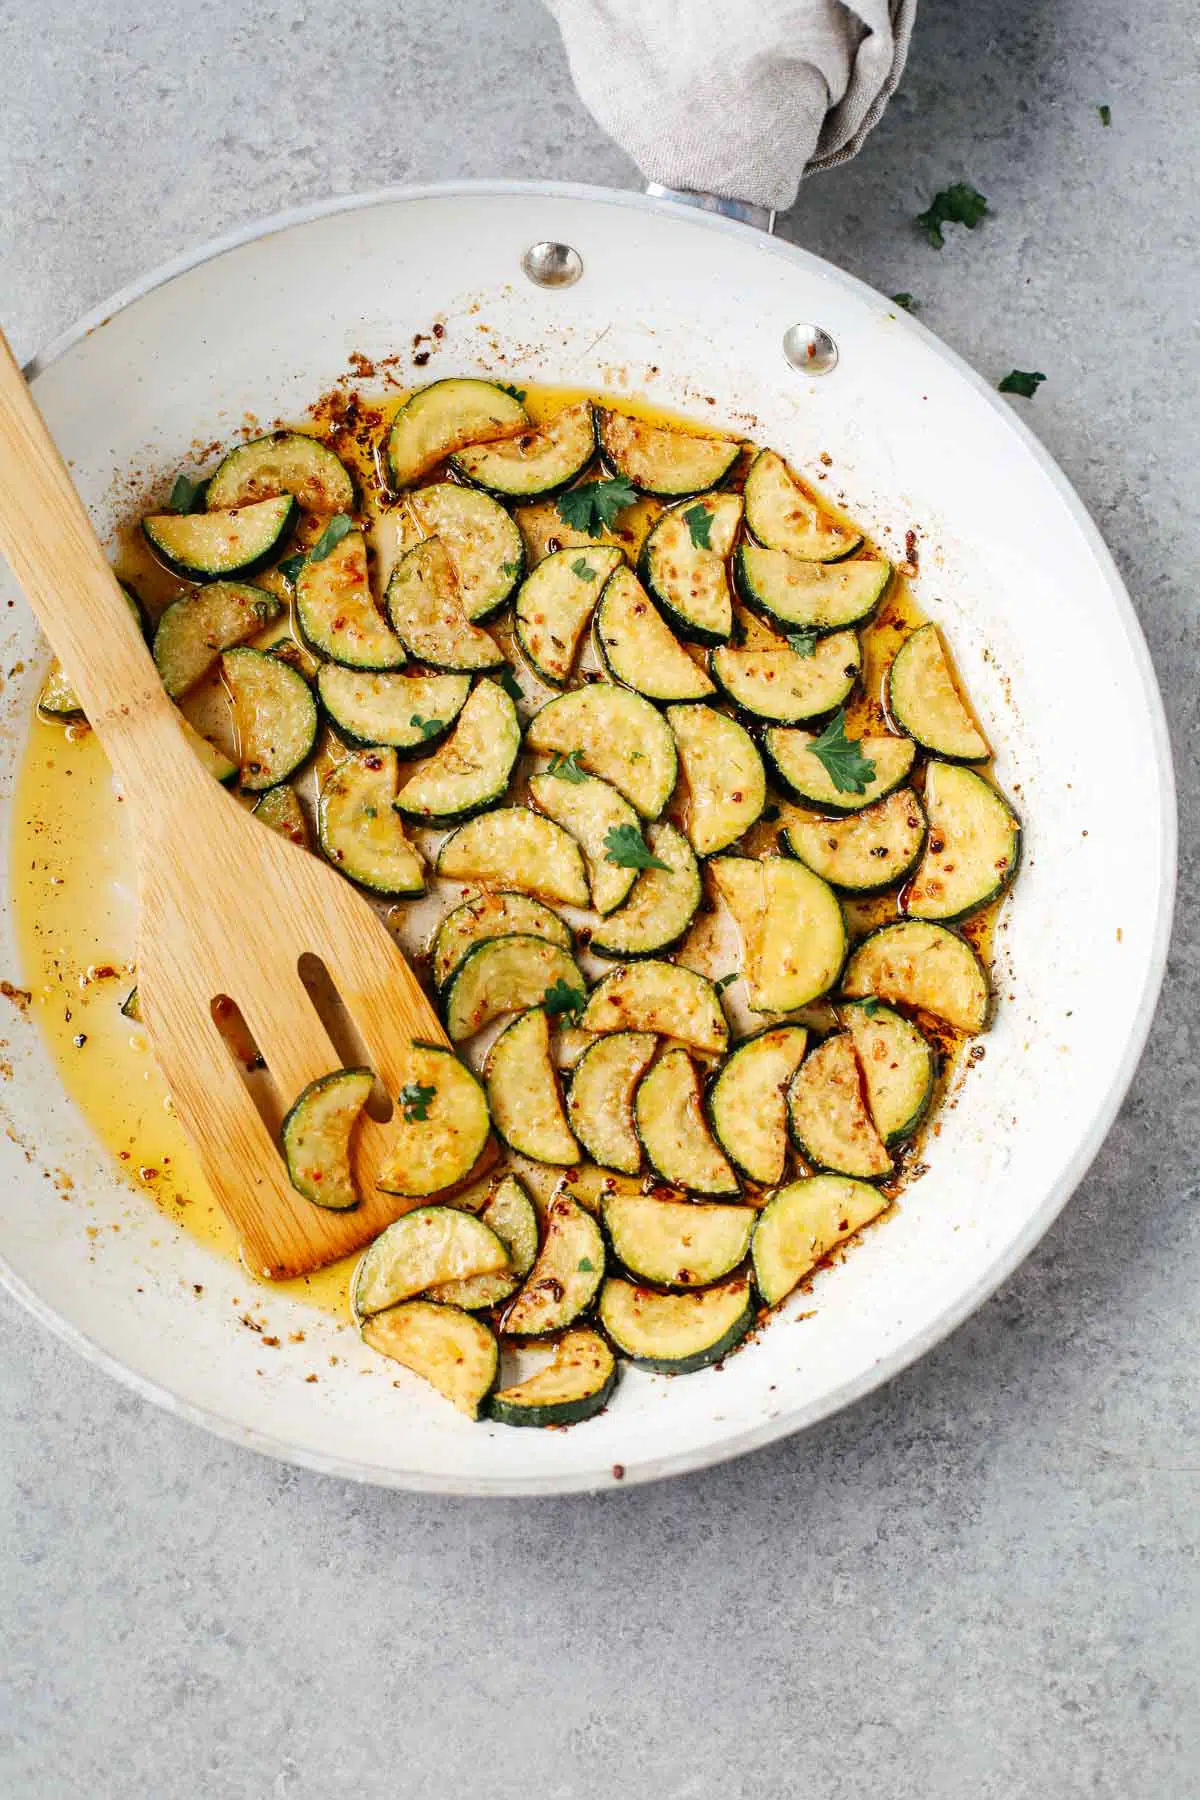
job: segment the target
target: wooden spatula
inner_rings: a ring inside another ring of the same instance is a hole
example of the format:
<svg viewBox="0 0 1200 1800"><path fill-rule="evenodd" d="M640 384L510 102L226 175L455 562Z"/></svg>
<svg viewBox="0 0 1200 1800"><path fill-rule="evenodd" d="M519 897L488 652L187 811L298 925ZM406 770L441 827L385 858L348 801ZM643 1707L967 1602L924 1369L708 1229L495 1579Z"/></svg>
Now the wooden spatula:
<svg viewBox="0 0 1200 1800"><path fill-rule="evenodd" d="M356 1132L355 1171L362 1203L344 1213L321 1210L291 1188L280 1151L213 1016L213 1000L226 995L238 1005L267 1064L280 1110L291 1104L308 1082L342 1065L297 969L302 956L322 961L363 1041L373 1069L392 1100L409 1078L411 1042L447 1043L436 1014L381 920L334 870L256 821L210 777L193 754L92 527L7 344L0 335L0 544L104 746L132 814L139 889L138 984L145 1021L180 1118L199 1152L208 1183L239 1235L250 1270L277 1279L310 1272L361 1246L413 1203L376 1190L372 1178L387 1140L387 1128L364 1117Z"/></svg>

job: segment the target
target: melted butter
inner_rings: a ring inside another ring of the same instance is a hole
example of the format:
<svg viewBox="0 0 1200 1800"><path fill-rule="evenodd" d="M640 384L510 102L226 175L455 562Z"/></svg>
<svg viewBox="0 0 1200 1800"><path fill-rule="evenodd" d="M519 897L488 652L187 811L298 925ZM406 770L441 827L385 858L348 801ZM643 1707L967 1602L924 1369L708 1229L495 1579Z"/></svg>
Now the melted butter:
<svg viewBox="0 0 1200 1800"><path fill-rule="evenodd" d="M120 1004L135 980L136 904L132 848L126 814L96 735L35 720L17 783L13 811L13 907L24 983L32 992L32 1008L64 1086L132 1189L212 1251L236 1261L238 1240L205 1184L196 1156L175 1116L145 1031L121 1015ZM329 395L313 409L317 428L350 467L364 497L379 573L391 564L380 530L404 503L381 501L375 454L389 421L408 396L400 390L382 400L359 400L348 410L346 394ZM882 699L882 678L901 640L925 620L905 580L896 579L877 618L863 631L863 683L846 711L850 735L887 729ZM187 587L155 562L134 519L121 535L117 566L154 618ZM732 923L704 913L680 953L680 960L719 979L737 960ZM275 1290L344 1317L354 1257L307 1278L272 1285ZM188 697L184 709L196 727L231 751L228 709L220 682L214 678ZM535 423L590 395L585 388L544 386L528 389L525 406ZM671 413L624 393L611 404L648 422L694 431L721 427ZM898 913L895 894L845 904L853 938ZM545 505L516 509L533 556L544 555L554 524ZM622 519L631 562L660 505L646 500ZM995 907L960 927L989 963ZM529 1165L519 1171L543 1202L562 1172ZM755 854L772 847L776 832L760 827L747 845ZM950 1067L962 1046L942 1027L936 1032ZM315 539L321 522L305 518L297 535L300 548ZM255 579L287 598L281 579L268 574ZM261 638L270 642L287 628L286 617ZM742 1031L763 1022L748 1014L734 1023Z"/></svg>

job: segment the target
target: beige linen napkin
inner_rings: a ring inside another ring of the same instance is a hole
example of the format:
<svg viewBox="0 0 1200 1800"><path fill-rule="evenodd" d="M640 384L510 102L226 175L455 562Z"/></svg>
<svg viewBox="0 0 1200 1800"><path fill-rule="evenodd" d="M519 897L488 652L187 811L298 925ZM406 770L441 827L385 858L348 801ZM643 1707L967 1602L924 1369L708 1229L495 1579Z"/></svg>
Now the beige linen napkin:
<svg viewBox="0 0 1200 1800"><path fill-rule="evenodd" d="M782 210L793 203L802 175L852 157L880 117L902 73L918 0L687 0L545 0L561 30L576 88L600 125L632 156L647 179L668 187L699 190Z"/></svg>

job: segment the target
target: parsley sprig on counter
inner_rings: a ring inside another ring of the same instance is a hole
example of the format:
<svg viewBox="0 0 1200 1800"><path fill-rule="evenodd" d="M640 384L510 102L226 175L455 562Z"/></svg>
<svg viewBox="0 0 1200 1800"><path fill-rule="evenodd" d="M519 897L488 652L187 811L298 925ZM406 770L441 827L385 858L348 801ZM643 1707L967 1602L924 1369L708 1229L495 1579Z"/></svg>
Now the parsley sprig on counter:
<svg viewBox="0 0 1200 1800"><path fill-rule="evenodd" d="M945 240L942 228L946 223L957 223L973 231L989 210L987 199L969 183L959 182L936 193L928 209L917 215L916 222L931 246L940 249L944 247Z"/></svg>

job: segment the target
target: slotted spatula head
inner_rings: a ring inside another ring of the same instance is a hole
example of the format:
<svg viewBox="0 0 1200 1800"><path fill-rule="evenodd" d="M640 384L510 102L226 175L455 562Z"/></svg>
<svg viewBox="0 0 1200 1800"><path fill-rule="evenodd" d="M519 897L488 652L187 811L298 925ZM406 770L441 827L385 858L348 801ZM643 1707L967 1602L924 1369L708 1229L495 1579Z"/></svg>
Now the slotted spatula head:
<svg viewBox="0 0 1200 1800"><path fill-rule="evenodd" d="M365 1117L357 1129L354 1154L361 1204L345 1213L321 1209L292 1189L273 1126L307 1084L343 1064L299 975L302 956L322 962L358 1030L376 1074L393 1100L409 1079L413 1041L447 1042L436 1013L378 916L332 869L254 820L212 780L185 743L180 724L72 484L5 341L0 336L0 543L105 747L131 809L140 877L139 984L145 1019L179 1117L196 1145L209 1183L240 1236L249 1268L276 1279L309 1272L359 1247L416 1202L383 1193L373 1183L388 1131ZM237 1004L266 1062L276 1101L265 1121L213 1016L213 1002L224 995Z"/></svg>

